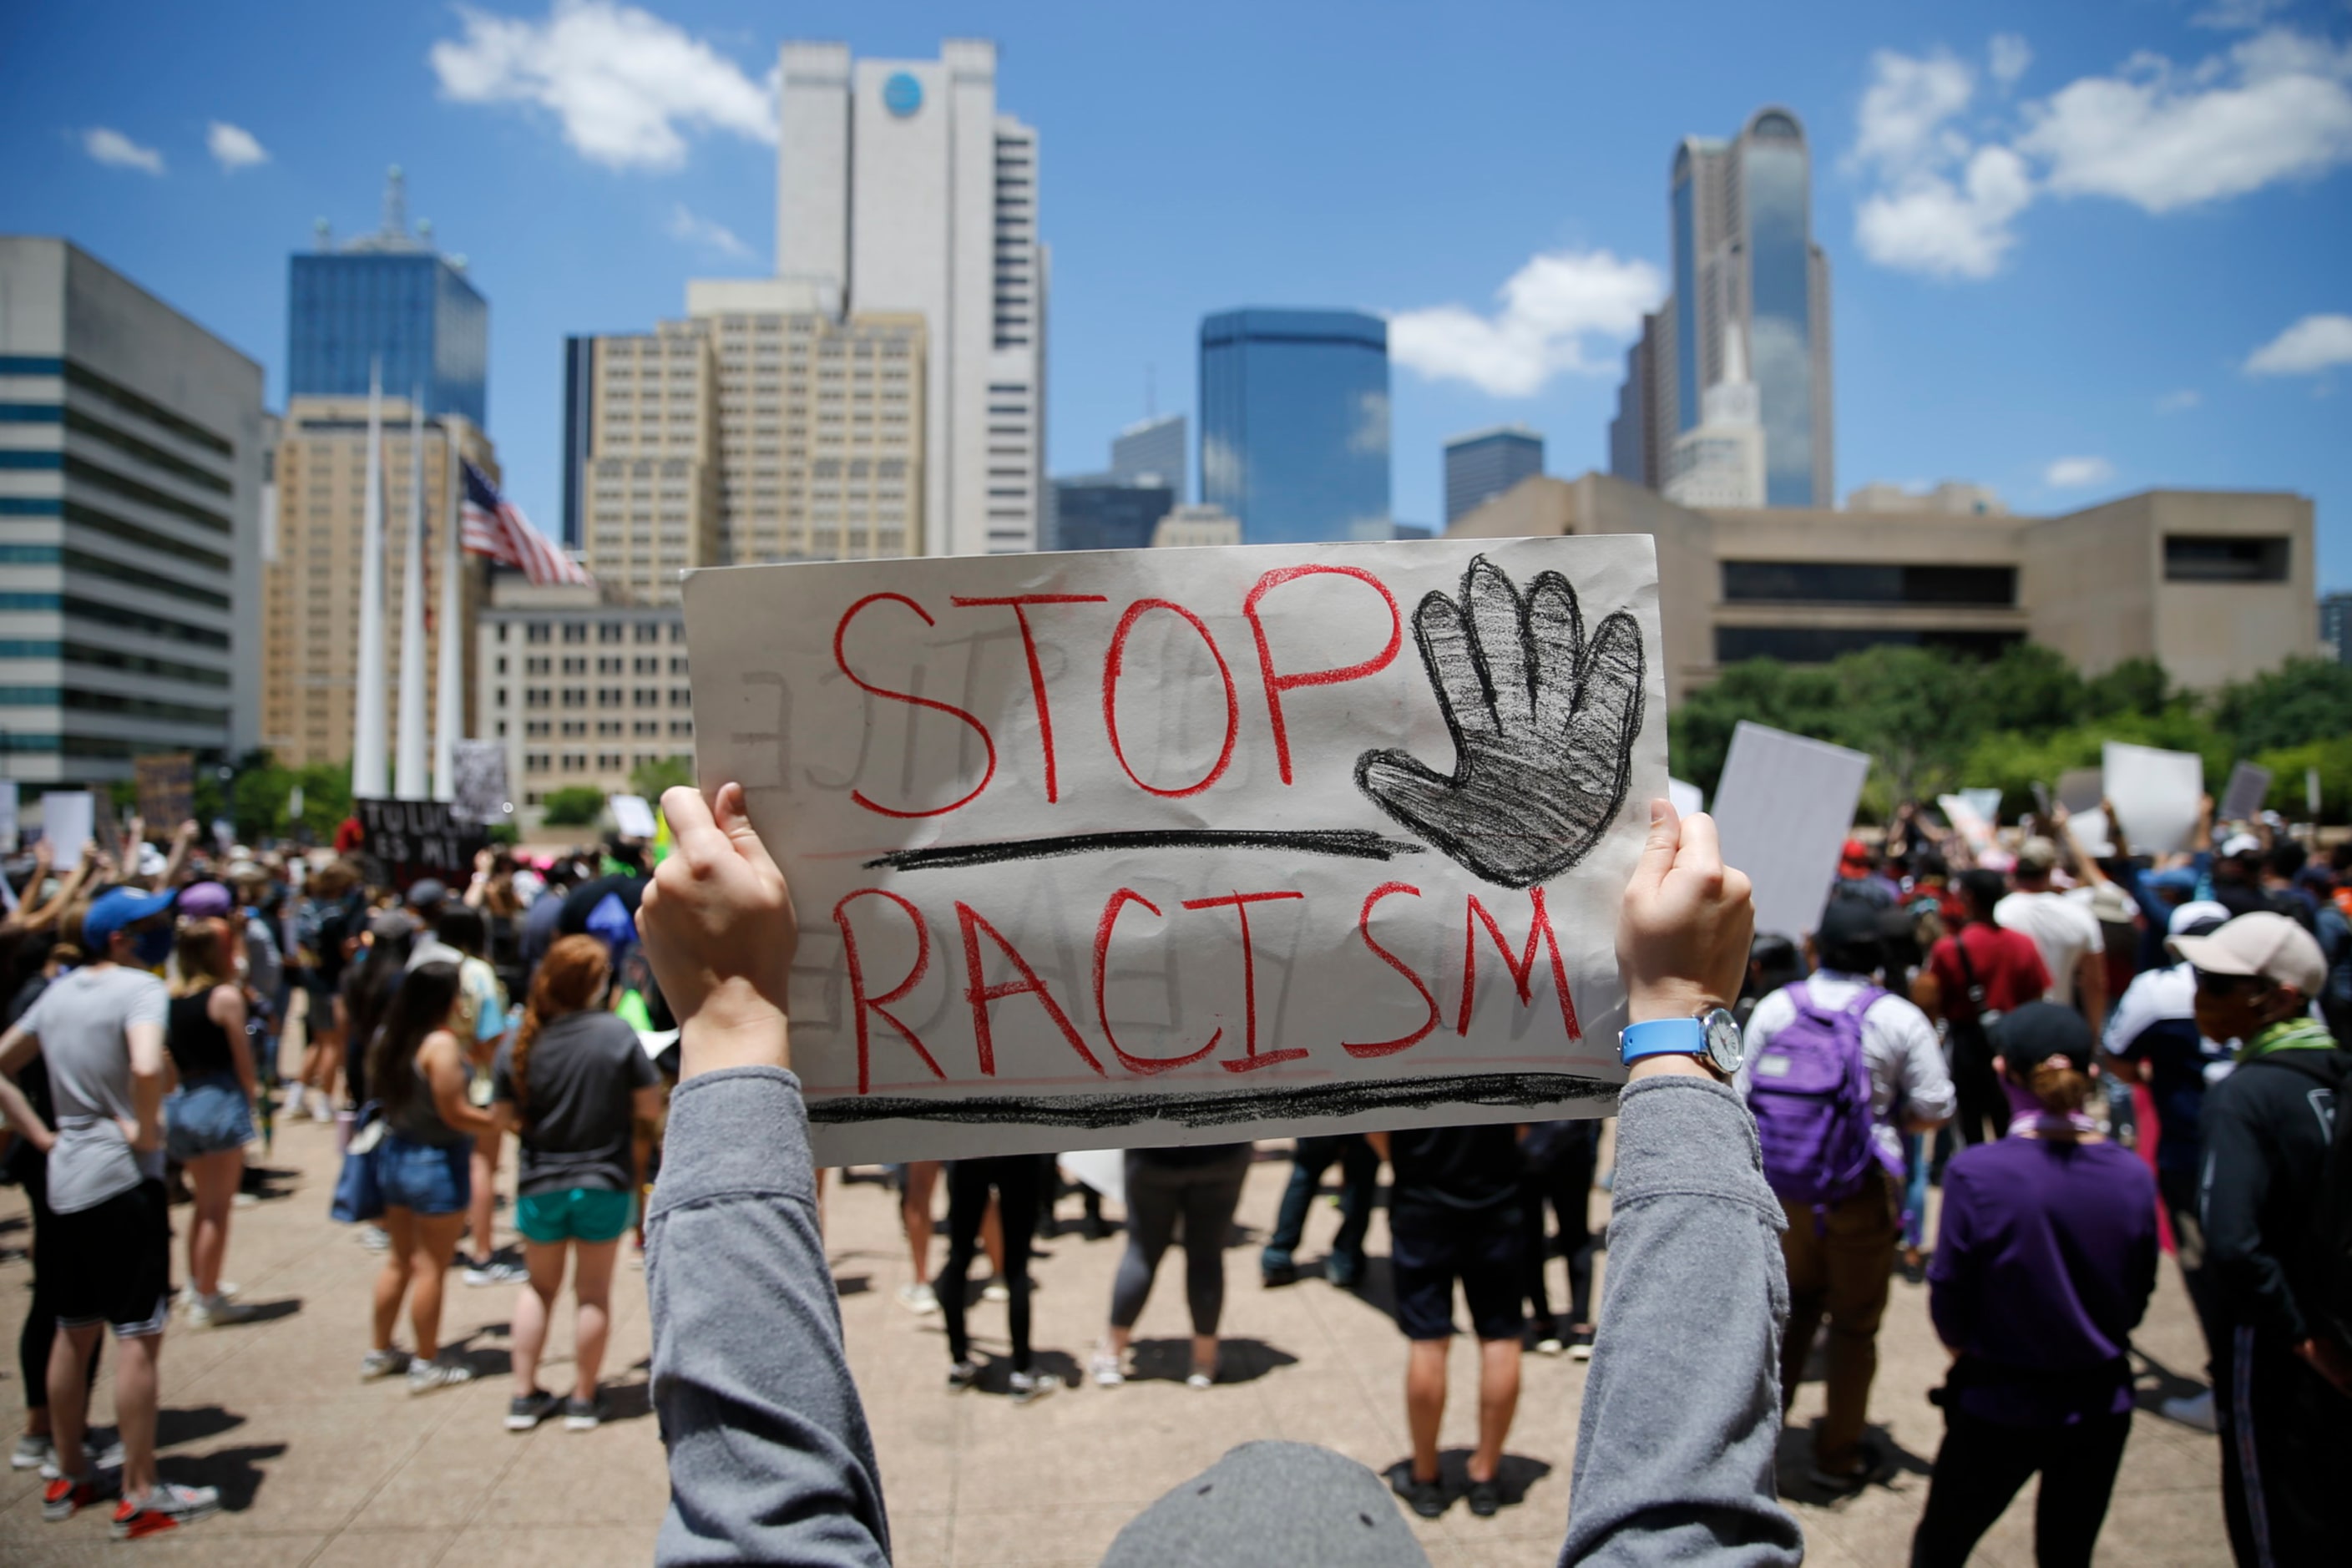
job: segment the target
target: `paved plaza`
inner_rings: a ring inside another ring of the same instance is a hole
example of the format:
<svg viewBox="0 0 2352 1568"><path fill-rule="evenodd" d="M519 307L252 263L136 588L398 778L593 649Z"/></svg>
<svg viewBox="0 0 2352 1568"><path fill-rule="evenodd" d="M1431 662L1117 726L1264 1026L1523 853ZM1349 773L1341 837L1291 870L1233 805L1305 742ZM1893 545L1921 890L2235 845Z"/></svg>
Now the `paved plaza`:
<svg viewBox="0 0 2352 1568"><path fill-rule="evenodd" d="M263 1321L202 1331L173 1322L163 1360L163 1472L222 1488L227 1510L175 1538L126 1545L108 1541L102 1510L45 1525L30 1471L0 1478L0 1562L26 1564L117 1561L123 1555L247 1564L635 1563L647 1560L667 1493L663 1455L646 1394L648 1330L642 1274L625 1269L617 1287L607 1377L615 1419L590 1435L551 1425L522 1437L503 1431L513 1289L449 1287L446 1336L467 1348L482 1377L473 1386L412 1398L401 1382L357 1383L376 1258L325 1217L335 1153L333 1129L307 1122L280 1130L267 1166L268 1197L236 1212L227 1271ZM877 1436L898 1561L908 1565L1095 1563L1125 1520L1238 1442L1269 1436L1322 1443L1384 1472L1406 1455L1402 1342L1384 1310L1386 1234L1375 1222L1372 1276L1361 1296L1337 1291L1312 1273L1336 1222L1324 1204L1309 1227L1307 1279L1276 1291L1259 1286L1254 1247L1272 1217L1289 1166L1272 1145L1252 1172L1228 1262L1227 1363L1214 1389L1187 1390L1181 1258L1171 1253L1138 1332L1141 1375L1115 1391L1081 1384L1080 1366L1102 1327L1120 1239L1082 1240L1075 1196L1063 1200L1059 1234L1040 1242L1035 1339L1044 1365L1073 1386L1025 1407L1003 1396L1002 1367L975 1392L949 1395L940 1320L911 1316L894 1298L910 1269L890 1192L869 1173L829 1185L827 1220L852 1363ZM1893 1481L1847 1500L1824 1500L1804 1482L1801 1431L1822 1403L1817 1384L1801 1394L1781 1472L1818 1563L1904 1562L1941 1424L1925 1396L1945 1364L1927 1321L1925 1289L1895 1281L1872 1411L1899 1458ZM1563 1534L1583 1365L1530 1355L1506 1477L1516 1501L1487 1521L1461 1505L1417 1530L1436 1564L1549 1564ZM2145 1413L2137 1419L2101 1549L2103 1563L2204 1564L2226 1561L2214 1440ZM2143 1406L2202 1359L2177 1273L2168 1260L2144 1331ZM23 1196L0 1188L0 1341L13 1347L28 1294ZM1473 1357L1457 1345L1445 1438L1454 1475L1474 1434ZM1982 1546L1979 1563L2031 1563L2030 1489ZM972 1315L982 1350L1003 1351L1003 1308L982 1303ZM550 1349L551 1386L568 1376L568 1308ZM0 1398L12 1412L21 1397L10 1355Z"/></svg>

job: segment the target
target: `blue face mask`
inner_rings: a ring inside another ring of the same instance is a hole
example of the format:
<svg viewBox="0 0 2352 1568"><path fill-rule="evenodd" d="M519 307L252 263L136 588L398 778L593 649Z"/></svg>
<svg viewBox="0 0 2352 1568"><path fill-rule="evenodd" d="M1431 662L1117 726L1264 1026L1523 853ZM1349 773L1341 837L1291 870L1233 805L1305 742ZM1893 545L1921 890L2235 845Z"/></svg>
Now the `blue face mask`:
<svg viewBox="0 0 2352 1568"><path fill-rule="evenodd" d="M141 965L149 968L160 967L170 958L173 947L173 932L166 924L133 931L133 952Z"/></svg>

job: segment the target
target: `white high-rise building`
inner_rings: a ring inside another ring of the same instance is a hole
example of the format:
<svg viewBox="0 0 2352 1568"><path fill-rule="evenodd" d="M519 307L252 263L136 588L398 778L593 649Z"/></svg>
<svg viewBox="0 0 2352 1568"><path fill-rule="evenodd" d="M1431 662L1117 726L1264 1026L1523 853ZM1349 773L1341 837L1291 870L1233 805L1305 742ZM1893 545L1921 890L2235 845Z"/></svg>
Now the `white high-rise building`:
<svg viewBox="0 0 2352 1568"><path fill-rule="evenodd" d="M1044 356L1048 257L1036 231L1037 132L995 107L995 46L986 41L948 39L937 61L855 60L840 43L787 42L781 50L777 274L807 286L836 315L919 314L926 327L922 553L947 554L1017 552L1036 547L1044 487Z"/></svg>
<svg viewBox="0 0 2352 1568"><path fill-rule="evenodd" d="M1759 508L1767 504L1768 489L1765 440L1758 388L1747 376L1740 333L1735 325L1721 335L1721 378L1704 392L1701 423L1674 437L1663 494L1678 504L1695 508Z"/></svg>

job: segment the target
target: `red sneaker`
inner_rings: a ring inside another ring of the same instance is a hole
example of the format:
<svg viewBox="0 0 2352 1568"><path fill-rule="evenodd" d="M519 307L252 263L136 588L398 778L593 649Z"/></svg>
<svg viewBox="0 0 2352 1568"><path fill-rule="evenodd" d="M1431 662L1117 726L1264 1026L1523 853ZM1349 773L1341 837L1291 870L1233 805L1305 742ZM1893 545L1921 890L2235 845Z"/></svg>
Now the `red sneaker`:
<svg viewBox="0 0 2352 1568"><path fill-rule="evenodd" d="M44 1491L42 1515L46 1521L57 1522L68 1520L82 1508L92 1506L112 1494L112 1487L104 1480L89 1479L77 1479L60 1477L47 1481Z"/></svg>
<svg viewBox="0 0 2352 1568"><path fill-rule="evenodd" d="M220 1509L218 1489L192 1487L161 1480L136 1504L126 1497L117 1507L110 1530L116 1540L136 1539L166 1531L207 1517Z"/></svg>

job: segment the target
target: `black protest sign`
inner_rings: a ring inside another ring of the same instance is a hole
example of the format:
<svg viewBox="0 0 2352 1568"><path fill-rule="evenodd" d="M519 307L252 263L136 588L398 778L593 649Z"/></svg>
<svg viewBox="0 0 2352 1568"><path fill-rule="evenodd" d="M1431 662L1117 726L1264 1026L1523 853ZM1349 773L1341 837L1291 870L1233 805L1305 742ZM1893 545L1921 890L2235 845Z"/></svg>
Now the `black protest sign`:
<svg viewBox="0 0 2352 1568"><path fill-rule="evenodd" d="M438 802L357 799L352 807L363 832L359 850L380 863L384 879L402 889L428 877L459 888L470 878L475 856L487 841L481 825L460 821L449 804Z"/></svg>

